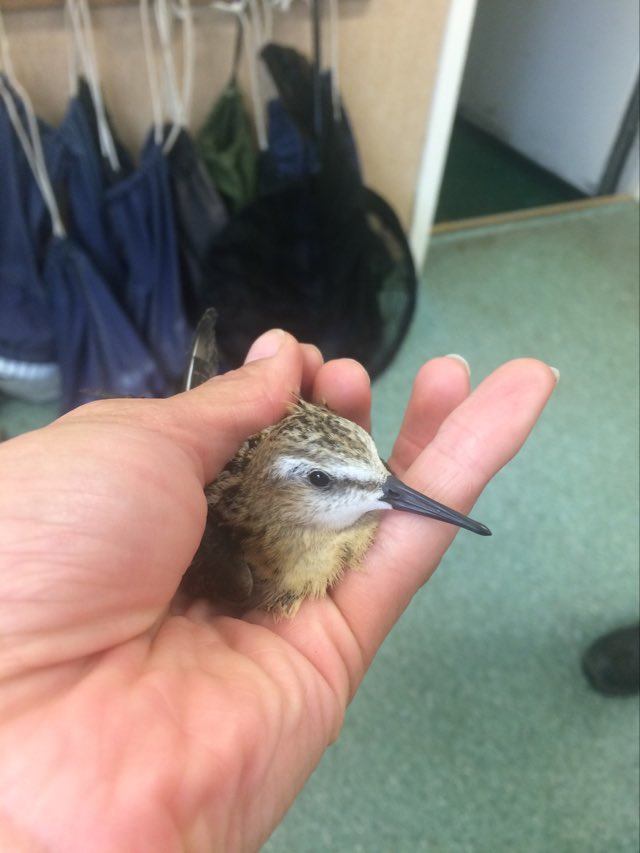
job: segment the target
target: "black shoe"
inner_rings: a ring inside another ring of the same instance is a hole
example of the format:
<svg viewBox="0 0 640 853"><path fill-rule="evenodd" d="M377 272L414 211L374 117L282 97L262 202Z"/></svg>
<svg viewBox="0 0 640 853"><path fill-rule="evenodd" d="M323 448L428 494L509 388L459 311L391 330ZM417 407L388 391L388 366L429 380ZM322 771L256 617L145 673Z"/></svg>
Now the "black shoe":
<svg viewBox="0 0 640 853"><path fill-rule="evenodd" d="M583 656L582 663L583 672L593 689L607 696L631 696L640 692L640 624L616 630L600 637L590 646Z"/></svg>

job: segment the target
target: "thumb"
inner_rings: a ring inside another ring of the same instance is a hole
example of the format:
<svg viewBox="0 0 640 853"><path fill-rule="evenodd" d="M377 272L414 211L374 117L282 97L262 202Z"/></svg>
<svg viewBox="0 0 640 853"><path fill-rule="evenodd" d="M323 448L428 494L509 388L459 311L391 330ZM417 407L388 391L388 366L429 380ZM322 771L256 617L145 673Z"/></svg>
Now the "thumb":
<svg viewBox="0 0 640 853"><path fill-rule="evenodd" d="M0 637L13 639L0 645L0 672L22 672L97 652L146 631L166 606L194 552L204 524L205 501L194 477L209 483L248 436L282 417L293 394L299 393L303 367L303 351L293 336L274 330L257 341L242 368L168 400L108 400L83 406L42 430L11 440L0 447ZM189 460L195 476L189 478Z"/></svg>
<svg viewBox="0 0 640 853"><path fill-rule="evenodd" d="M175 440L193 456L203 483L210 483L247 437L282 418L291 402L300 392L303 368L303 354L300 346L294 337L278 328L264 333L252 346L243 367L212 379L195 389L175 396L165 402L167 419L166 424Z"/></svg>

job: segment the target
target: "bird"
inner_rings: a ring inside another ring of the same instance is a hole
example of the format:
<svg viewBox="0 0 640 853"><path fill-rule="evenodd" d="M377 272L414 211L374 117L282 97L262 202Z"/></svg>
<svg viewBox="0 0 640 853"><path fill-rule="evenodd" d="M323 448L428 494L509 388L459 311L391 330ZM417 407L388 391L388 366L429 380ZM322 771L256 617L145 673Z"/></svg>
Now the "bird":
<svg viewBox="0 0 640 853"><path fill-rule="evenodd" d="M297 399L283 419L247 439L214 481L206 487L207 517L203 539L181 582L181 591L190 597L226 601L244 609L259 608L270 612L277 618L294 616L305 599L323 597L348 569L359 569L373 540L383 512L394 509L423 515L463 527L483 536L491 535L489 528L437 502L401 482L381 458L369 432L324 406Z"/></svg>

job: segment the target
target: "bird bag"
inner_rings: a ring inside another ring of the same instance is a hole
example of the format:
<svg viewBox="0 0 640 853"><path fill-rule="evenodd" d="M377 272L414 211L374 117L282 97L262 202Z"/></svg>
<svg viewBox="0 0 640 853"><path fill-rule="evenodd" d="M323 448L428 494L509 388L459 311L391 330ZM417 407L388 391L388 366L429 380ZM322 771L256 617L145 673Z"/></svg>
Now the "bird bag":
<svg viewBox="0 0 640 853"><path fill-rule="evenodd" d="M207 278L207 304L216 307L218 340L222 365L239 366L250 343L260 333L273 326L285 327L302 340L319 345L326 358L347 356L360 359L374 377L392 360L406 332L415 306L416 274L406 238L395 214L386 202L363 184L345 110L335 114L329 77L317 81L308 60L291 49L271 44L261 52L278 88L282 102L305 144L317 153L317 167L304 172L298 169L294 179L261 196L234 216L221 234L210 254Z"/></svg>
<svg viewBox="0 0 640 853"><path fill-rule="evenodd" d="M55 400L60 396L60 373L56 358L55 340L45 291L40 272L40 239L43 233L45 209L40 199L30 167L15 135L3 95L0 99L0 185L0 326L0 389L12 395L35 401ZM15 98L7 79L3 74L1 82L5 96Z"/></svg>

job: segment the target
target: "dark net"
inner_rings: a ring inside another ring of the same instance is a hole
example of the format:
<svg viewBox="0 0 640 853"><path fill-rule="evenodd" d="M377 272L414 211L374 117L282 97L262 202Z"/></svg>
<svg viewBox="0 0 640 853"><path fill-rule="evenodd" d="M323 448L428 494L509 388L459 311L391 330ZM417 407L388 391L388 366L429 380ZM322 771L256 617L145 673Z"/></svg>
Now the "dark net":
<svg viewBox="0 0 640 853"><path fill-rule="evenodd" d="M351 357L360 360L374 377L390 363L407 330L415 304L416 276L412 258L400 223L387 202L363 184L351 130L344 109L335 119L329 79L325 75L316 90L308 61L289 49L272 45L262 51L284 104L302 139L316 147L315 170L293 182L263 188L263 194L234 216L219 236L209 254L204 275L201 311L212 305L218 313L217 333L222 369L240 365L252 341L265 330L275 327L285 328L301 340L317 344L326 358ZM314 91L320 92L320 131L313 105Z"/></svg>

